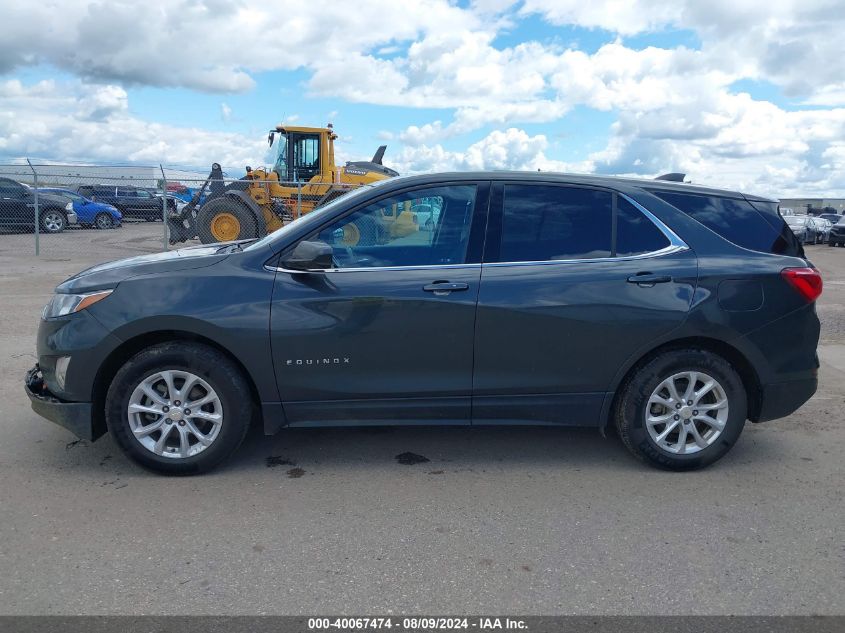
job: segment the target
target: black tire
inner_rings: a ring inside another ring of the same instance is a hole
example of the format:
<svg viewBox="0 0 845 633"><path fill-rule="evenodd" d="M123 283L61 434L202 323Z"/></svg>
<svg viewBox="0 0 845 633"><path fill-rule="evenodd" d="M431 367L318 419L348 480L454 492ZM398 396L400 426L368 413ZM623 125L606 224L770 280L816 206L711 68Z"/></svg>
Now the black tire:
<svg viewBox="0 0 845 633"><path fill-rule="evenodd" d="M828 246L831 247L835 247L836 245L836 243L831 241L828 241Z"/></svg>
<svg viewBox="0 0 845 633"><path fill-rule="evenodd" d="M141 351L126 362L116 374L108 390L105 405L106 423L116 442L128 457L145 468L165 475L192 475L210 470L231 455L242 442L248 430L253 411L250 389L246 379L236 364L220 351L205 345L179 342L169 342L156 345ZM143 380L152 374L166 370L188 371L206 381L219 396L222 407L222 419L219 432L209 446L192 456L178 458L161 456L143 446L132 432L127 411L132 393Z"/></svg>
<svg viewBox="0 0 845 633"><path fill-rule="evenodd" d="M107 213L100 213L95 216L93 227L95 228L104 230L113 228L114 224L113 219L111 215Z"/></svg>
<svg viewBox="0 0 845 633"><path fill-rule="evenodd" d="M701 349L681 349L664 352L636 369L620 390L614 413L614 422L620 437L628 450L639 459L653 466L668 470L682 471L698 469L713 463L725 455L737 440L743 429L747 415L747 396L741 379L725 359L709 351ZM728 400L728 416L722 431L709 446L693 453L685 454L673 453L659 446L651 436L645 425L646 409L650 396L666 378L685 371L698 371L710 375L722 386Z"/></svg>
<svg viewBox="0 0 845 633"><path fill-rule="evenodd" d="M67 218L64 212L56 209L46 209L41 212L40 221L40 227L42 232L55 234L63 231L67 225Z"/></svg>
<svg viewBox="0 0 845 633"><path fill-rule="evenodd" d="M239 226L239 233L233 240L251 239L259 237L258 227L255 215L244 203L234 196L221 196L205 202L197 213L196 223L198 237L203 244L210 244L219 242L212 231L212 220L221 213L229 213L237 219Z"/></svg>

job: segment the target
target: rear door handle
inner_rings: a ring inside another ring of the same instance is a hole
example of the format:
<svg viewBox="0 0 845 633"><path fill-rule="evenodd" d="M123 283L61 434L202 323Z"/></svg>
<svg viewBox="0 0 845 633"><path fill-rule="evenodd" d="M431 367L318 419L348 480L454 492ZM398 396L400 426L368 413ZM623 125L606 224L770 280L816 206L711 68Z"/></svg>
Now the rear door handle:
<svg viewBox="0 0 845 633"><path fill-rule="evenodd" d="M672 281L671 276L665 275L657 275L647 272L643 272L628 277L627 281L630 283L634 283L642 287L650 287L659 283L668 283Z"/></svg>
<svg viewBox="0 0 845 633"><path fill-rule="evenodd" d="M445 281L437 281L423 286L423 290L427 292L432 292L436 295L440 296L447 295L454 291L466 291L470 287L465 283L456 283Z"/></svg>

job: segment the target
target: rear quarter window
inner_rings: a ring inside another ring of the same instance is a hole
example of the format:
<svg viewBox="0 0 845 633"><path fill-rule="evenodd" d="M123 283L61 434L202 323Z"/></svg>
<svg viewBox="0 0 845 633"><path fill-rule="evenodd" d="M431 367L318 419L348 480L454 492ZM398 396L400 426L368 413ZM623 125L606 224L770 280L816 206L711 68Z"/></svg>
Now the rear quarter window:
<svg viewBox="0 0 845 633"><path fill-rule="evenodd" d="M803 250L787 225L778 213L776 203L752 202L742 199L669 191L650 190L650 192L696 220L725 239L741 247L759 252L793 256L803 256Z"/></svg>

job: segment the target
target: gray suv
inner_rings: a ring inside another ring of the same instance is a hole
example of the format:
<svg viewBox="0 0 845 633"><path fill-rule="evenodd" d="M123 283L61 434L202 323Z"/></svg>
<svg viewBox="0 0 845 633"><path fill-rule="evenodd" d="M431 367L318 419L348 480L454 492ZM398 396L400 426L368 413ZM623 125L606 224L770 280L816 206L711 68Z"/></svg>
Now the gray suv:
<svg viewBox="0 0 845 633"><path fill-rule="evenodd" d="M261 239L141 256L96 266L65 280L44 310L37 341L38 363L28 374L25 388L36 412L91 441L110 431L125 453L139 464L162 473L187 474L208 470L232 454L254 420L269 435L283 428L361 425L551 425L614 428L632 454L650 464L675 471L703 467L722 457L738 439L746 421L760 422L789 415L811 397L817 386L819 320L814 307L823 282L770 199L678 183L602 177L497 172L440 174L392 179L359 189ZM377 240L364 240L359 227L395 209L423 209Z"/></svg>

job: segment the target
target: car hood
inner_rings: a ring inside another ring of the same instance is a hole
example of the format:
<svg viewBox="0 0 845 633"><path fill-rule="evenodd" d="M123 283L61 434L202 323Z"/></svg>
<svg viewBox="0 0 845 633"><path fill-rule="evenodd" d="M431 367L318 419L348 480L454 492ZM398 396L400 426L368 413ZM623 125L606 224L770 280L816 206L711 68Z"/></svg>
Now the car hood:
<svg viewBox="0 0 845 633"><path fill-rule="evenodd" d="M60 205L65 206L73 200L60 194L47 193L38 191L39 203L51 203Z"/></svg>
<svg viewBox="0 0 845 633"><path fill-rule="evenodd" d="M216 244L208 246L197 246L137 256L100 264L84 270L69 278L56 287L56 291L62 293L86 292L92 290L113 288L123 280L142 275L206 267L221 262L229 256L227 252L219 253L223 244Z"/></svg>

